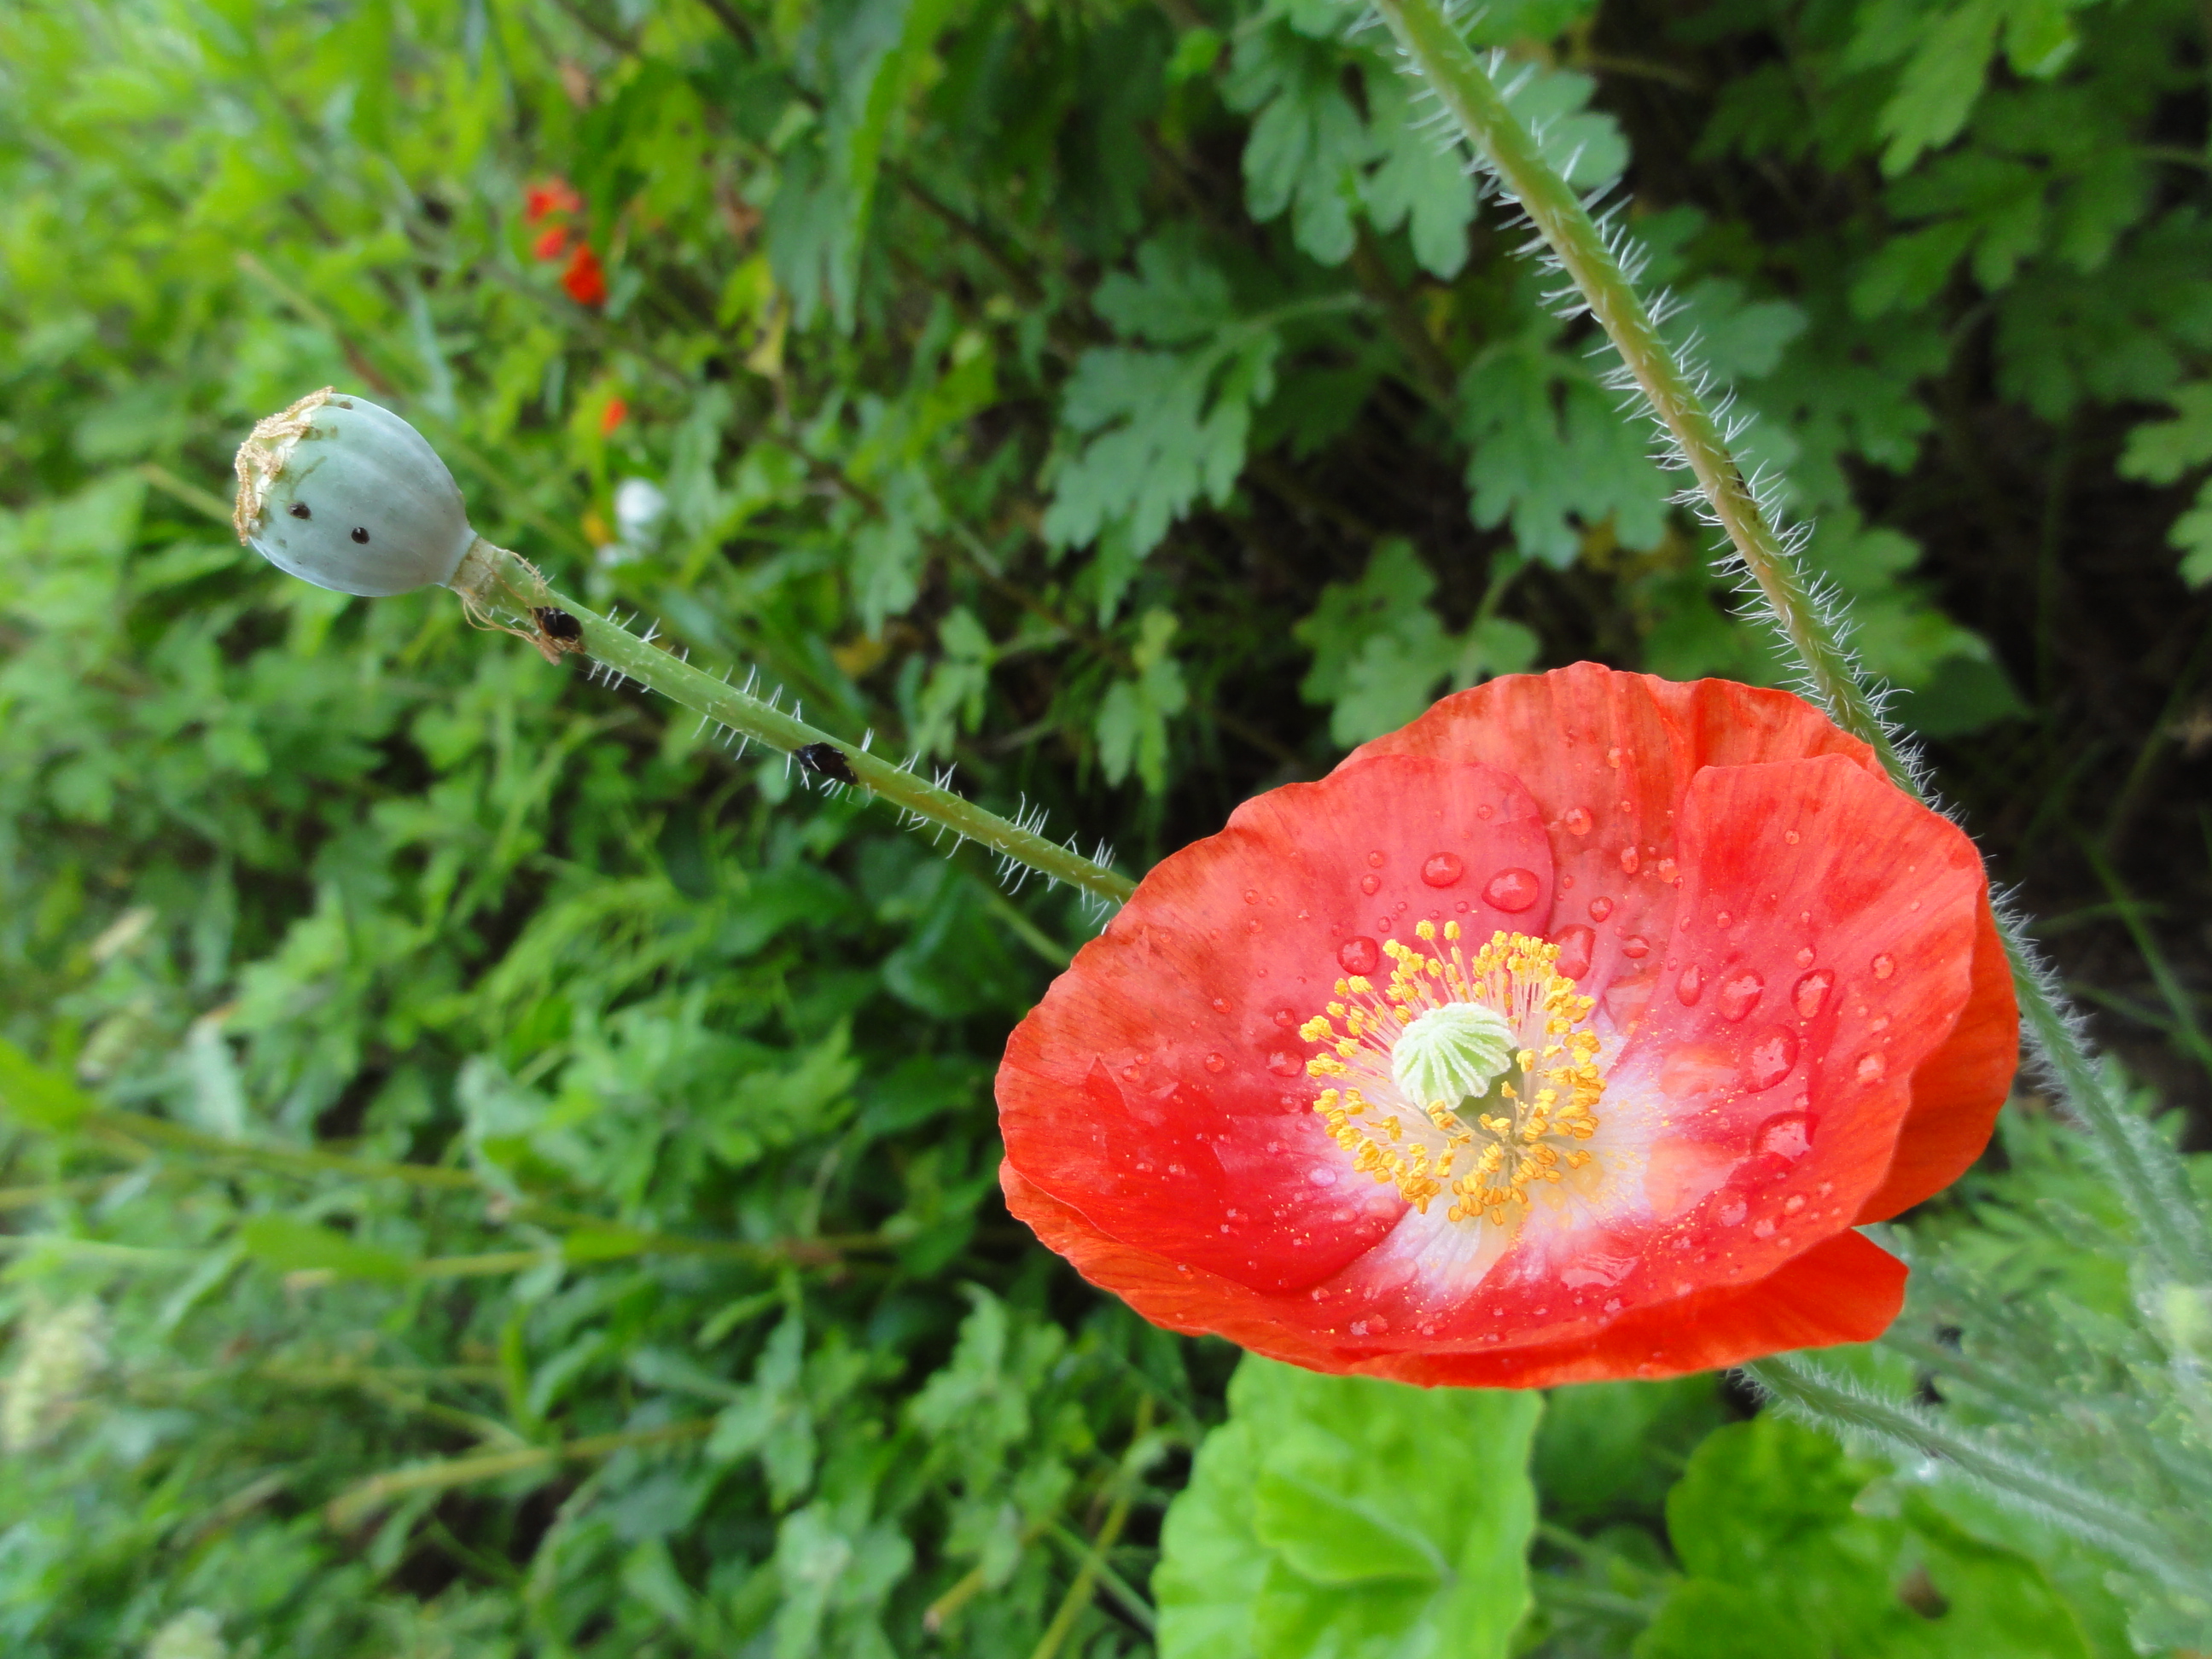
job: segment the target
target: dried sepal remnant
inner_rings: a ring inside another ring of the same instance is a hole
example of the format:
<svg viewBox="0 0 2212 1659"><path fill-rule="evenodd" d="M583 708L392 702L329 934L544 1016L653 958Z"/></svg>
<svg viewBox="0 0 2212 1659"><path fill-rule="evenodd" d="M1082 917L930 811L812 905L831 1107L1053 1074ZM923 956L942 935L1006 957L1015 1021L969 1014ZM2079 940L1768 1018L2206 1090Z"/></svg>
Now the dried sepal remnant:
<svg viewBox="0 0 2212 1659"><path fill-rule="evenodd" d="M1904 1268L1856 1232L1953 1180L1985 1141L2015 1062L2017 1025L1978 859L1962 833L1891 784L1871 751L1795 697L1714 681L1684 686L1586 665L1462 692L1312 782L1248 801L1223 831L1167 859L1015 1033L998 1079L1009 1206L1087 1275L1171 1328L1213 1331L1293 1364L1434 1383L1518 1386L1699 1370L1790 1347L1870 1339L1897 1311Z"/></svg>
<svg viewBox="0 0 2212 1659"><path fill-rule="evenodd" d="M258 421L237 453L234 464L239 483L234 509L234 524L241 544L249 545L263 517L270 486L281 473L295 444L312 428L313 414L336 395L334 387L326 386L298 399L283 411Z"/></svg>

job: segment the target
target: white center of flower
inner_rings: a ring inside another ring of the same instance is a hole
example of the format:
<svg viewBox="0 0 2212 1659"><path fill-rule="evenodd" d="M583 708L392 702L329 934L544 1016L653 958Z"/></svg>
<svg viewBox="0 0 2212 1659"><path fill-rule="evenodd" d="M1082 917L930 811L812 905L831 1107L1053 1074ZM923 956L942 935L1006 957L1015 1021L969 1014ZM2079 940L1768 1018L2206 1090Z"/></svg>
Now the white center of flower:
<svg viewBox="0 0 2212 1659"><path fill-rule="evenodd" d="M1469 1097L1480 1098L1511 1066L1518 1044L1514 1027L1496 1010L1474 1002L1455 1001L1431 1007L1416 1016L1398 1036L1389 1058L1392 1076L1407 1103L1425 1107L1434 1102L1453 1109Z"/></svg>

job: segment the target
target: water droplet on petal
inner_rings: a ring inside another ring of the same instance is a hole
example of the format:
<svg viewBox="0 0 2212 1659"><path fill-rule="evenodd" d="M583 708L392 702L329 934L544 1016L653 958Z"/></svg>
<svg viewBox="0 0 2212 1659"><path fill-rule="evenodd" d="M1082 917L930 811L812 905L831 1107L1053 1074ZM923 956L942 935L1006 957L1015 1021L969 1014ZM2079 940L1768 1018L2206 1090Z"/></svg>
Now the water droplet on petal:
<svg viewBox="0 0 2212 1659"><path fill-rule="evenodd" d="M1896 969L1894 958L1887 952L1877 954L1872 960L1871 966L1875 977L1879 980L1887 980L1893 975Z"/></svg>
<svg viewBox="0 0 2212 1659"><path fill-rule="evenodd" d="M1246 889L1243 895L1244 902L1249 905L1255 905L1260 902L1261 896L1257 889Z"/></svg>
<svg viewBox="0 0 2212 1659"><path fill-rule="evenodd" d="M1589 900L1588 907L1589 914L1593 921L1602 922L1612 914L1614 907L1613 902L1609 897L1601 896Z"/></svg>
<svg viewBox="0 0 2212 1659"><path fill-rule="evenodd" d="M1429 858L1423 866L1421 873L1424 883L1434 888L1447 888L1457 883L1464 874L1464 862L1458 855L1447 852L1440 852Z"/></svg>
<svg viewBox="0 0 2212 1659"><path fill-rule="evenodd" d="M1228 1015L1231 1011L1231 1005L1226 998L1215 998L1211 1005L1218 1014Z"/></svg>
<svg viewBox="0 0 2212 1659"><path fill-rule="evenodd" d="M1224 1057L1218 1052L1209 1052L1204 1058L1203 1063L1207 1072L1218 1074L1226 1069L1227 1062Z"/></svg>
<svg viewBox="0 0 2212 1659"><path fill-rule="evenodd" d="M1584 808L1577 806L1570 809L1562 816L1562 824L1569 832L1578 836L1589 834L1593 827L1592 815Z"/></svg>
<svg viewBox="0 0 2212 1659"><path fill-rule="evenodd" d="M1378 890L1381 884L1379 877L1370 873L1361 878L1359 885L1363 894L1371 896Z"/></svg>
<svg viewBox="0 0 2212 1659"><path fill-rule="evenodd" d="M1478 818L1484 821L1488 821L1494 816L1495 809L1488 804L1484 804L1478 806L1477 811Z"/></svg>
<svg viewBox="0 0 2212 1659"><path fill-rule="evenodd" d="M1559 974L1571 980L1578 979L1589 969L1595 940L1593 931L1587 927L1574 925L1562 929L1554 940L1560 947L1560 954L1555 967Z"/></svg>
<svg viewBox="0 0 2212 1659"><path fill-rule="evenodd" d="M1270 1054L1267 1062L1269 1070L1279 1076L1295 1077L1304 1072L1305 1062L1299 1055L1290 1052L1279 1050Z"/></svg>
<svg viewBox="0 0 2212 1659"><path fill-rule="evenodd" d="M1379 946L1374 939L1364 936L1356 936L1347 939L1338 948L1337 961L1347 974L1365 975L1374 972L1382 958Z"/></svg>
<svg viewBox="0 0 2212 1659"><path fill-rule="evenodd" d="M1619 859L1620 866L1624 873L1633 877L1640 868L1641 858L1636 848L1630 846L1622 848Z"/></svg>
<svg viewBox="0 0 2212 1659"><path fill-rule="evenodd" d="M1498 909L1511 913L1524 911L1534 903L1541 890L1540 883L1533 872L1526 869L1515 867L1500 871L1492 877L1482 891L1486 902Z"/></svg>
<svg viewBox="0 0 2212 1659"><path fill-rule="evenodd" d="M1777 1230L1777 1224L1770 1218L1762 1218L1753 1224L1752 1231L1755 1237L1763 1239L1772 1237Z"/></svg>
<svg viewBox="0 0 2212 1659"><path fill-rule="evenodd" d="M1701 998L1705 977L1698 966L1693 964L1683 969L1677 981L1676 994L1679 1001L1686 1006L1695 1006Z"/></svg>
<svg viewBox="0 0 2212 1659"><path fill-rule="evenodd" d="M1879 1052L1871 1051L1860 1057L1855 1067L1856 1077L1862 1084L1872 1084L1879 1081L1886 1075L1887 1065L1885 1056Z"/></svg>
<svg viewBox="0 0 2212 1659"><path fill-rule="evenodd" d="M1772 1087L1788 1075L1794 1067L1800 1046L1795 1032L1779 1026L1768 1028L1753 1042L1747 1056L1743 1072L1747 1088L1755 1092Z"/></svg>
<svg viewBox="0 0 2212 1659"><path fill-rule="evenodd" d="M1740 1225L1746 1217L1747 1207L1744 1200L1739 1196L1731 1195L1722 1201L1716 1210L1716 1218L1723 1226L1732 1227Z"/></svg>
<svg viewBox="0 0 2212 1659"><path fill-rule="evenodd" d="M1834 974L1831 969L1820 969L1807 974L1796 982L1792 994L1793 1003L1800 1016L1807 1019L1815 1018L1823 1012L1834 984Z"/></svg>
<svg viewBox="0 0 2212 1659"><path fill-rule="evenodd" d="M1811 1148L1814 1123L1810 1115L1801 1110L1778 1114L1765 1121L1753 1134L1753 1156L1773 1156L1793 1161L1803 1157Z"/></svg>
<svg viewBox="0 0 2212 1659"><path fill-rule="evenodd" d="M1763 979L1755 972L1746 971L1727 978L1719 986L1717 995L1717 1007L1723 1018L1731 1022L1740 1022L1747 1017L1756 1006L1764 989Z"/></svg>
<svg viewBox="0 0 2212 1659"><path fill-rule="evenodd" d="M1721 928L1725 929L1732 926L1732 915L1725 910L1718 913L1716 918L1716 925Z"/></svg>
<svg viewBox="0 0 2212 1659"><path fill-rule="evenodd" d="M1808 1201L1802 1194L1793 1194L1785 1199L1782 1206L1785 1214L1794 1215L1802 1211Z"/></svg>
<svg viewBox="0 0 2212 1659"><path fill-rule="evenodd" d="M1631 960L1639 960L1649 955L1650 948L1648 941L1640 935L1630 934L1622 939L1620 947L1623 956Z"/></svg>
<svg viewBox="0 0 2212 1659"><path fill-rule="evenodd" d="M1785 832L1785 841L1787 844L1793 845L1800 844L1801 836L1798 831L1792 830Z"/></svg>
<svg viewBox="0 0 2212 1659"><path fill-rule="evenodd" d="M1326 1188L1337 1184L1339 1176L1336 1170L1322 1166L1316 1166L1309 1170L1308 1180L1315 1187Z"/></svg>
<svg viewBox="0 0 2212 1659"><path fill-rule="evenodd" d="M1370 868L1379 869L1384 862L1384 854L1379 850L1369 852L1365 860Z"/></svg>
<svg viewBox="0 0 2212 1659"><path fill-rule="evenodd" d="M1294 1030L1299 1026L1300 1022L1296 1012L1291 1009L1285 1007L1276 1010L1272 1016L1274 1024L1285 1030Z"/></svg>

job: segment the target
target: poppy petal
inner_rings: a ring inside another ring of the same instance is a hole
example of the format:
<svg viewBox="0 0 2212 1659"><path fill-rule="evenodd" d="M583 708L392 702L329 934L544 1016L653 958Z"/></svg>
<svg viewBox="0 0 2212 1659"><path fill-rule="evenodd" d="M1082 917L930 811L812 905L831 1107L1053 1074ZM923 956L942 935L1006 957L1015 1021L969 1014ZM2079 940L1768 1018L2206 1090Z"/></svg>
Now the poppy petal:
<svg viewBox="0 0 2212 1659"><path fill-rule="evenodd" d="M1031 1182L1089 1215L1112 1237L1241 1284L1291 1293L1336 1273L1389 1231L1405 1206L1395 1190L1357 1176L1316 1114L1300 1026L1328 1002L1338 978L1376 971L1381 939L1432 915L1456 917L1480 938L1511 927L1522 910L1542 914L1552 880L1547 842L1526 791L1495 768L1381 756L1340 767L1321 782L1289 785L1243 804L1224 830L1164 860L1011 1036L996 1086L1008 1161Z"/></svg>
<svg viewBox="0 0 2212 1659"><path fill-rule="evenodd" d="M2021 1025L2008 963L1990 904L1984 900L1974 940L1968 1002L1947 1042L1911 1075L1911 1102L1886 1181L1867 1200L1858 1218L1862 1223L1887 1219L1946 1188L1975 1162L1987 1145L2017 1070Z"/></svg>
<svg viewBox="0 0 2212 1659"><path fill-rule="evenodd" d="M1704 1290L1677 1301L1643 1309L1613 1323L1586 1341L1481 1353L1415 1353L1356 1358L1344 1369L1423 1385L1545 1388L1593 1380L1670 1376L1735 1364L1765 1355L1796 1349L1872 1340L1886 1330L1903 1307L1906 1265L1855 1231L1846 1231L1819 1244L1754 1285Z"/></svg>

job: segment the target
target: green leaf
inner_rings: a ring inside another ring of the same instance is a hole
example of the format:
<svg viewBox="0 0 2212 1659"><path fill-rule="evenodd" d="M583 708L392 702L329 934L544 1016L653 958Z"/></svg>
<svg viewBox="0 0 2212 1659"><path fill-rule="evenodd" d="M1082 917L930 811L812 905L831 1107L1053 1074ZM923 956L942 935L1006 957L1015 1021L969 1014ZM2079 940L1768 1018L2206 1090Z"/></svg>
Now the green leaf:
<svg viewBox="0 0 2212 1659"><path fill-rule="evenodd" d="M51 1133L67 1133L97 1109L97 1103L63 1073L39 1066L12 1043L0 1038L0 1109L21 1123Z"/></svg>
<svg viewBox="0 0 2212 1659"><path fill-rule="evenodd" d="M1526 1553L1534 1524L1534 1499L1526 1466L1542 1402L1536 1395L1483 1390L1420 1390L1366 1378L1322 1376L1248 1355L1230 1386L1231 1418L1200 1448L1188 1489L1169 1510L1155 1582L1162 1659L1503 1659L1529 1600Z"/></svg>
<svg viewBox="0 0 2212 1659"><path fill-rule="evenodd" d="M1272 21L1243 36L1237 44L1230 72L1222 83L1224 98L1236 109L1256 112L1243 153L1247 201L1254 219L1265 222L1291 209L1294 243L1323 266L1338 264L1349 257L1356 240L1352 215L1359 199L1360 172L1377 147L1343 88L1344 56L1333 42L1311 39L1283 21Z"/></svg>
<svg viewBox="0 0 2212 1659"><path fill-rule="evenodd" d="M407 1277L411 1265L405 1255L359 1244L343 1234L288 1215L268 1214L248 1218L238 1230L238 1242L249 1257L283 1272L321 1271L345 1278L395 1280Z"/></svg>
<svg viewBox="0 0 2212 1659"><path fill-rule="evenodd" d="M1131 655L1137 671L1135 678L1115 680L1102 701L1096 724L1101 765L1109 782L1120 784L1134 771L1148 793L1157 793L1164 787L1168 720L1188 706L1188 694L1180 665L1168 652L1169 643L1179 624L1173 613L1155 608L1143 617L1139 641Z"/></svg>

